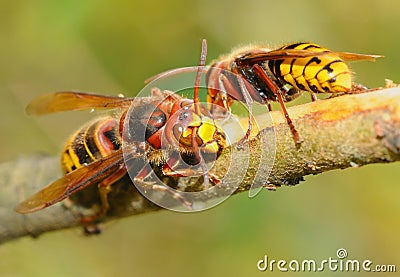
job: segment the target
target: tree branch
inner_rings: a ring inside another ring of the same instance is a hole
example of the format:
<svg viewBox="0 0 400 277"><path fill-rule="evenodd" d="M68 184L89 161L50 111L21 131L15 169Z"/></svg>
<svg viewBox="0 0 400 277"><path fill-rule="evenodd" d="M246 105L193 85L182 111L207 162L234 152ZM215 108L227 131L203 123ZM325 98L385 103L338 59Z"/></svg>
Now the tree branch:
<svg viewBox="0 0 400 277"><path fill-rule="evenodd" d="M212 171L217 175L232 176L223 183L228 186L240 183L237 192L249 190L251 185L261 186L265 185L271 189L281 185L293 185L302 180L304 176L332 170L365 165L372 163L394 162L400 160L400 88L389 88L358 95L348 95L291 107L288 111L299 133L304 141L298 150L295 145L289 129L280 111L271 112L272 122L264 115L256 118L261 133L256 127L250 138L250 148L251 156L249 161L236 156L231 158L232 148L225 149ZM79 225L79 217L74 206L79 206L79 201L73 203L66 201L33 214L21 215L14 212L13 207L26 197L61 176L58 157L31 156L20 158L0 165L0 185L2 189L0 196L0 243L27 235L35 237L44 232L73 227ZM160 209L138 193L127 177L114 186L109 196L111 207L105 220L143 213ZM237 175L243 168L247 169L244 176ZM183 184L191 182L186 178L178 181ZM274 158L273 168L269 167ZM276 137L276 143L272 142Z"/></svg>

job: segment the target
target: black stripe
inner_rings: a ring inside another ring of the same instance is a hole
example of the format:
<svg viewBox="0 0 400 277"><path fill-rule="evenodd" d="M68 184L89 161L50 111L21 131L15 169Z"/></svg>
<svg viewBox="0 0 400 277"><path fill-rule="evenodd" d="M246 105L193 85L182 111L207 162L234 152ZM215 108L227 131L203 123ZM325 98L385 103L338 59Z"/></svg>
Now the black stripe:
<svg viewBox="0 0 400 277"><path fill-rule="evenodd" d="M334 71L331 67L332 64L335 63L339 62L343 62L343 61L339 59L334 61L333 61L324 66L316 75L316 79L319 73L325 70L329 73L332 73ZM329 79L329 80L327 81L331 83L336 81L336 74L335 76ZM331 91L330 90L329 87L321 87L327 92Z"/></svg>
<svg viewBox="0 0 400 277"><path fill-rule="evenodd" d="M307 90L304 86L304 85L297 82L297 79L293 78L295 82L298 89L305 91Z"/></svg>
<svg viewBox="0 0 400 277"><path fill-rule="evenodd" d="M306 69L310 64L315 62L316 64L320 64L321 62L321 60L317 57L312 57L306 64L303 69L303 70L302 74L304 75Z"/></svg>
<svg viewBox="0 0 400 277"><path fill-rule="evenodd" d="M118 131L115 127L117 127L116 125L112 130L104 132L104 136L109 139L109 141L113 144L114 148L114 150L117 150L121 148L121 143L120 139L118 139L117 135L116 135Z"/></svg>
<svg viewBox="0 0 400 277"><path fill-rule="evenodd" d="M95 136L97 135L97 129L102 123L101 121L94 124L93 124L86 129L85 136L85 141L88 149L91 155L98 159L102 158L101 153L100 155L99 147L102 147L97 145L95 140L94 137Z"/></svg>
<svg viewBox="0 0 400 277"><path fill-rule="evenodd" d="M304 78L308 86L311 90L312 91L317 93L320 92L317 86L310 84L309 80L307 80L305 75L305 71L308 66L313 63L320 64L322 60L317 57L313 57L307 62L303 69L302 75L306 78ZM314 77L315 79L318 73L317 74L316 73Z"/></svg>
<svg viewBox="0 0 400 277"><path fill-rule="evenodd" d="M332 73L334 71L331 67L331 66L333 63L344 62L340 59L336 60L335 60L327 64L321 69L319 70L315 76L317 77L319 73L325 70L330 73Z"/></svg>
<svg viewBox="0 0 400 277"><path fill-rule="evenodd" d="M308 50L306 49L313 48L321 49L323 48L318 45L314 44L310 44L306 47L302 49L304 50Z"/></svg>
<svg viewBox="0 0 400 277"><path fill-rule="evenodd" d="M86 164L93 162L93 160L88 154L84 145L84 136L86 129L87 128L82 128L75 138L74 141L71 146L74 152L77 156L81 165Z"/></svg>
<svg viewBox="0 0 400 277"><path fill-rule="evenodd" d="M299 46L305 44L304 42L299 42L301 43L297 43L288 45L281 47L281 49L294 49Z"/></svg>
<svg viewBox="0 0 400 277"><path fill-rule="evenodd" d="M268 66L272 72L275 77L279 79L280 77L281 79L282 75L280 67L284 61L283 59L281 60L277 60L269 61Z"/></svg>
<svg viewBox="0 0 400 277"><path fill-rule="evenodd" d="M290 64L290 69L289 74L293 73L292 72L292 69L294 64L296 61L296 59L292 59L291 63ZM304 71L303 72L304 74Z"/></svg>

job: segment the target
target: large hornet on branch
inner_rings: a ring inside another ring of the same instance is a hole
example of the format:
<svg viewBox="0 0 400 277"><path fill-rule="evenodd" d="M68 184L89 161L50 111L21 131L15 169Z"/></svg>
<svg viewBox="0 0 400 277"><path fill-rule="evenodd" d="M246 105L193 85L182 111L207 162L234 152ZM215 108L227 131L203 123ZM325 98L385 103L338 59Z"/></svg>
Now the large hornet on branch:
<svg viewBox="0 0 400 277"><path fill-rule="evenodd" d="M177 94L153 88L152 97L132 98L107 96L71 91L53 93L41 96L33 100L27 107L27 114L40 115L65 111L92 109L119 109L115 116L106 116L98 118L82 127L71 137L65 146L61 156L62 169L65 175L42 189L22 202L15 208L18 213L28 213L35 212L61 201L92 185L97 185L102 207L94 214L82 217L81 221L84 226L89 227L107 213L109 208L108 195L112 188L128 171L130 166L134 166L144 160L148 160L153 167L161 168L161 174L174 177L183 175L190 176L194 167L199 167L203 175L205 190L213 179L208 173L205 163L210 155L215 160L226 146L226 139L223 130L215 124L214 120L210 117L206 107L200 104L198 95L201 70L197 70L193 100L183 98ZM145 179L150 173L148 167L144 167L137 172L133 180L145 184ZM168 192L174 197L179 198L170 187L150 184L152 189ZM168 148L172 154L166 158L160 157L159 153L164 147ZM204 66L205 60L206 42L204 41L200 62L200 66ZM180 199L187 206L192 205L184 199ZM128 153L125 158L130 164L124 163L124 153ZM185 162L184 166L179 162L179 158ZM161 141L165 138L166 142Z"/></svg>
<svg viewBox="0 0 400 277"><path fill-rule="evenodd" d="M218 114L215 107L222 107L229 111L233 99L248 104L250 117L248 135L251 129L252 101L267 105L271 111L270 101L278 101L292 133L296 145L300 145L301 139L291 119L285 106L285 102L291 101L297 97L304 91L311 93L313 102L317 99L315 93L322 93L343 94L363 91L368 89L361 85L353 83L353 74L345 61L373 60L382 56L342 52L334 52L328 49L312 43L297 43L284 46L274 51L263 46L252 46L240 48L212 62L211 66L207 69L206 82L208 89L207 102L215 105L210 106L211 114ZM149 78L146 82L164 74L170 74L171 70Z"/></svg>

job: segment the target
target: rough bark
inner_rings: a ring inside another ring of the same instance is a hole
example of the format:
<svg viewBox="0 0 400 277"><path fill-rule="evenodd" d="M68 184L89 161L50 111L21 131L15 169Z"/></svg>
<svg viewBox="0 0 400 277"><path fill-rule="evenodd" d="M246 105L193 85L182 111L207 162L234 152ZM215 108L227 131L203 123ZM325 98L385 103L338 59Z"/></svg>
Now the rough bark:
<svg viewBox="0 0 400 277"><path fill-rule="evenodd" d="M270 112L272 121L266 116L257 117L258 128L254 128L249 140L251 157L247 160L241 157L242 150L235 151L235 156L230 156L236 146L226 149L216 163L213 172L217 175L227 175L224 185L239 185L236 192L248 191L251 186L274 189L282 185L295 185L307 175L320 173L331 170L362 166L368 164L400 161L400 88L389 88L362 94L348 95L295 106L288 109L291 117L304 142L297 148L281 111ZM72 206L79 205L79 201L61 203L32 214L21 215L14 212L15 205L26 197L60 176L59 161L58 157L34 156L26 156L0 165L0 185L2 189L0 196L0 243L27 235L36 236L49 231L73 227L79 225L79 216ZM114 186L109 196L111 207L104 220L108 220L153 211L161 209L139 194L126 177L119 184ZM193 180L181 178L179 182L185 184Z"/></svg>

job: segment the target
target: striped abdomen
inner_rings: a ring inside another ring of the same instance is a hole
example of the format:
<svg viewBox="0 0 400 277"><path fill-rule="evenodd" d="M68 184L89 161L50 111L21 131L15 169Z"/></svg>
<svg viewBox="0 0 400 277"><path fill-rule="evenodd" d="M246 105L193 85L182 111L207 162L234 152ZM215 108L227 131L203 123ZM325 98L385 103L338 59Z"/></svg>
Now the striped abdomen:
<svg viewBox="0 0 400 277"><path fill-rule="evenodd" d="M314 44L306 43L299 43L282 47L281 49L300 49L318 52L324 52L324 55L318 56L299 58L290 58L279 60L274 60L268 61L268 66L274 76L283 84L288 83L297 89L311 92L320 93L328 92L331 93L347 92L350 90L352 83L352 74L346 63L336 54L327 49Z"/></svg>
<svg viewBox="0 0 400 277"><path fill-rule="evenodd" d="M84 126L73 135L67 143L62 154L61 159L62 169L65 174L94 161L103 158L121 147L121 139L119 133L119 122L112 117L107 117L103 118L100 118Z"/></svg>

